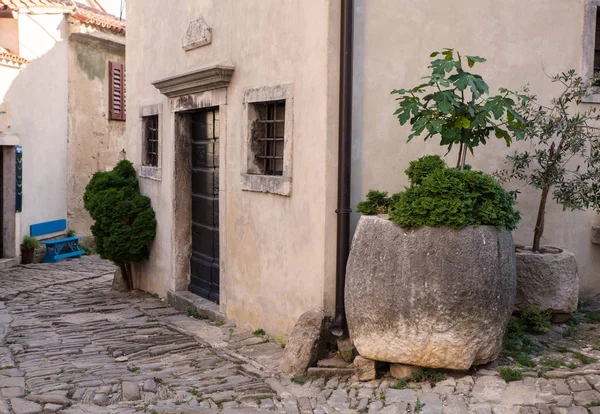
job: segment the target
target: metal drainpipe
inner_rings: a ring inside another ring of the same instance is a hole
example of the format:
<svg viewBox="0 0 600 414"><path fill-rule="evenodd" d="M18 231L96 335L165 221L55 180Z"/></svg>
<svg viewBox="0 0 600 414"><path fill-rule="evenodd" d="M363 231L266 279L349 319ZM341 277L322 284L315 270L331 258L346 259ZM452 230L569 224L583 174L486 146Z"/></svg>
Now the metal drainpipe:
<svg viewBox="0 0 600 414"><path fill-rule="evenodd" d="M341 0L341 31L340 56L339 122L338 175L337 220L336 278L336 310L334 319L330 327L330 332L336 336L342 336L346 328L345 305L344 300L346 268L350 247L350 215L352 211L350 207L351 159L351 146L353 75L354 0Z"/></svg>

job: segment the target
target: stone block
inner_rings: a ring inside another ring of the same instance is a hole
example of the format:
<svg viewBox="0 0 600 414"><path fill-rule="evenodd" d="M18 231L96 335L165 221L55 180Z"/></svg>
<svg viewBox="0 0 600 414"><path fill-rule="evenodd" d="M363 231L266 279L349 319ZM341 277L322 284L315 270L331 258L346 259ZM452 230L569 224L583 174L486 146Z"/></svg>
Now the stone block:
<svg viewBox="0 0 600 414"><path fill-rule="evenodd" d="M407 378L411 378L413 373L417 373L422 371L422 367L415 366L402 364L390 364L390 375L397 379Z"/></svg>
<svg viewBox="0 0 600 414"><path fill-rule="evenodd" d="M353 364L354 364L355 371L359 381L370 381L376 379L377 375L376 370L376 361L371 360L358 356L354 360Z"/></svg>
<svg viewBox="0 0 600 414"><path fill-rule="evenodd" d="M310 367L314 366L325 350L327 334L326 317L325 313L321 310L312 310L301 315L288 338L283 359L280 366L281 370L286 373L303 374Z"/></svg>

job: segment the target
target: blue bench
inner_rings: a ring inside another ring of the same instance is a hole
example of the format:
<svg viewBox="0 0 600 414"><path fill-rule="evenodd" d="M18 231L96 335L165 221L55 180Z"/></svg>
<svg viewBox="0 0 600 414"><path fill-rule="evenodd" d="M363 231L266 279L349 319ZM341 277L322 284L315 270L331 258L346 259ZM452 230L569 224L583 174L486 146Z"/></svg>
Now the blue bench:
<svg viewBox="0 0 600 414"><path fill-rule="evenodd" d="M44 241L40 242L46 246L46 253L42 261L45 263L57 263L61 258L80 257L85 253L79 246L79 240L83 237L79 236L74 236ZM66 230L67 226L66 219L52 221L30 225L30 236L38 236Z"/></svg>

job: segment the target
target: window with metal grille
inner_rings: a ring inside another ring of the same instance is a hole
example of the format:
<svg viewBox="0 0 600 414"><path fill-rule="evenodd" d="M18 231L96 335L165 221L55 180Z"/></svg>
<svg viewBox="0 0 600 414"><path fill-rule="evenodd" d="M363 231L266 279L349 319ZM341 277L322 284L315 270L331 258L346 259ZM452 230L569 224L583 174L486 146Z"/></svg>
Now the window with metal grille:
<svg viewBox="0 0 600 414"><path fill-rule="evenodd" d="M125 85L125 66L123 63L110 61L109 64L109 120L119 120L124 121L126 120Z"/></svg>
<svg viewBox="0 0 600 414"><path fill-rule="evenodd" d="M257 166L259 170L259 174L266 175L280 176L283 175L284 153L285 111L285 100L264 102L253 103L256 116L253 126L252 135L253 143L252 147Z"/></svg>
<svg viewBox="0 0 600 414"><path fill-rule="evenodd" d="M144 141L145 149L144 154L145 156L144 165L149 166L158 167L158 142L159 138L158 131L158 115L153 115L151 116L147 116L142 118L143 122L144 134Z"/></svg>

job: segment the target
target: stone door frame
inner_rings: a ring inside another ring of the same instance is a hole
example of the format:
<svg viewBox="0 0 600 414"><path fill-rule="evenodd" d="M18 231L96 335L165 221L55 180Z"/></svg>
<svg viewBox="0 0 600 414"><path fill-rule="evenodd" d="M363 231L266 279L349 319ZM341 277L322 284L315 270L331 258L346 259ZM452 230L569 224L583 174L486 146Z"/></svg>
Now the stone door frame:
<svg viewBox="0 0 600 414"><path fill-rule="evenodd" d="M226 276L224 260L226 247L225 238L227 233L226 212L227 201L226 194L227 184L226 180L227 128L227 87L235 70L232 66L222 65L216 65L179 75L153 82L153 84L161 93L169 98L170 108L174 122L173 192L172 223L171 229L173 266L172 285L175 291L187 291L190 280L190 260L192 252L192 238L191 151L191 112L212 108L218 108L220 117L219 162L221 170L219 177L219 257L221 273L220 294L222 307L226 301L223 289L223 281Z"/></svg>

